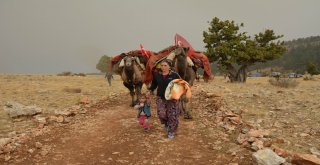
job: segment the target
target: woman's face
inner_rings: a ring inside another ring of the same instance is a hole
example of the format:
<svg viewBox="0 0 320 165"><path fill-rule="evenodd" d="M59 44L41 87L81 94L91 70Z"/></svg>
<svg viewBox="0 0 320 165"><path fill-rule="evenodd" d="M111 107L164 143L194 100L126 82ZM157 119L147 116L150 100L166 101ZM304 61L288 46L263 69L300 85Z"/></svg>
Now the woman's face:
<svg viewBox="0 0 320 165"><path fill-rule="evenodd" d="M161 62L160 66L161 64L161 70L164 72L168 72L170 69L170 67L168 63L166 62Z"/></svg>
<svg viewBox="0 0 320 165"><path fill-rule="evenodd" d="M140 98L139 99L140 103L144 103L146 100L146 98L142 97Z"/></svg>

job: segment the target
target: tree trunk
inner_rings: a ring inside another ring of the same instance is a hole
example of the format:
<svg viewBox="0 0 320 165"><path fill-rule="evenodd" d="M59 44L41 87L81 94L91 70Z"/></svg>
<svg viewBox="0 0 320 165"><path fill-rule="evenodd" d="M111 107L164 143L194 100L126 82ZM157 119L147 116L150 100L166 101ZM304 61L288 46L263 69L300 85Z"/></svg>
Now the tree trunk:
<svg viewBox="0 0 320 165"><path fill-rule="evenodd" d="M245 83L247 78L247 65L242 65L239 69L237 73L237 82Z"/></svg>
<svg viewBox="0 0 320 165"><path fill-rule="evenodd" d="M228 65L226 65L228 73L227 72L228 79L229 77L230 82L235 82L236 80L236 69L230 64Z"/></svg>
<svg viewBox="0 0 320 165"><path fill-rule="evenodd" d="M228 76L230 80L230 82L238 82L245 83L247 78L247 65L244 65L240 66L238 70L234 67L232 65L228 65L227 68L228 72Z"/></svg>

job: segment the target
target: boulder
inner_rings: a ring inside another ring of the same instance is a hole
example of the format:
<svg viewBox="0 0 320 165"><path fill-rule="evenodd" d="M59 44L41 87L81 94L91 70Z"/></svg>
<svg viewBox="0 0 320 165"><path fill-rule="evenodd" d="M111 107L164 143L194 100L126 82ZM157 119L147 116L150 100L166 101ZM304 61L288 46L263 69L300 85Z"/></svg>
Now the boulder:
<svg viewBox="0 0 320 165"><path fill-rule="evenodd" d="M38 114L42 112L42 109L34 105L30 106L26 106L16 102L10 101L4 105L4 109L8 114L11 118L15 118L21 116L32 116Z"/></svg>
<svg viewBox="0 0 320 165"><path fill-rule="evenodd" d="M254 153L253 154L252 156L255 161L258 165L279 165L287 161L283 158L279 156L274 152L271 149L267 148L266 149L260 150Z"/></svg>

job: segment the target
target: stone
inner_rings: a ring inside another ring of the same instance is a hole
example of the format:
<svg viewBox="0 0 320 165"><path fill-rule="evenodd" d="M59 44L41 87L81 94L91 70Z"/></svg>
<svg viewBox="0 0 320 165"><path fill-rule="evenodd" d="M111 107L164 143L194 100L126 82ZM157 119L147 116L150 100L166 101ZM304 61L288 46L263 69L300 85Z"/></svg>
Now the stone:
<svg viewBox="0 0 320 165"><path fill-rule="evenodd" d="M5 104L4 109L9 115L11 118L15 118L21 116L32 116L37 114L42 113L42 109L34 105L30 106L26 106L22 104L16 102L10 101Z"/></svg>
<svg viewBox="0 0 320 165"><path fill-rule="evenodd" d="M264 148L263 143L261 140L255 140L251 145L251 149L253 149L255 151L259 150Z"/></svg>
<svg viewBox="0 0 320 165"><path fill-rule="evenodd" d="M39 115L35 116L34 117L36 121L37 122L41 124L47 124L47 118L46 117L38 116Z"/></svg>
<svg viewBox="0 0 320 165"><path fill-rule="evenodd" d="M221 97L221 94L210 93L206 93L206 97L210 98L213 97Z"/></svg>
<svg viewBox="0 0 320 165"><path fill-rule="evenodd" d="M317 148L313 147L311 149L310 147L310 152L315 155L320 156L320 152Z"/></svg>
<svg viewBox="0 0 320 165"><path fill-rule="evenodd" d="M0 150L6 145L11 142L11 138L1 138L0 141Z"/></svg>
<svg viewBox="0 0 320 165"><path fill-rule="evenodd" d="M292 162L293 164L302 165L320 165L320 159L315 156L316 155L304 154L297 153L293 154Z"/></svg>
<svg viewBox="0 0 320 165"><path fill-rule="evenodd" d="M29 149L28 152L32 154L34 151L34 149Z"/></svg>
<svg viewBox="0 0 320 165"><path fill-rule="evenodd" d="M305 137L310 135L306 133L305 133L301 133L299 134L301 137Z"/></svg>
<svg viewBox="0 0 320 165"><path fill-rule="evenodd" d="M120 154L120 152L114 152L111 154L116 155Z"/></svg>
<svg viewBox="0 0 320 165"><path fill-rule="evenodd" d="M273 151L280 156L285 157L291 156L291 153L281 148L274 146L272 146Z"/></svg>
<svg viewBox="0 0 320 165"><path fill-rule="evenodd" d="M259 165L279 165L287 161L283 158L279 156L274 152L271 149L267 148L266 149L260 150L254 153L253 154L252 156L254 161Z"/></svg>
<svg viewBox="0 0 320 165"><path fill-rule="evenodd" d="M35 147L39 149L42 148L43 145L39 142L36 142L35 145Z"/></svg>
<svg viewBox="0 0 320 165"><path fill-rule="evenodd" d="M69 109L65 109L61 110L55 110L54 114L55 112L55 115L60 116L58 115L67 116L73 116L76 114L72 111L67 110Z"/></svg>
<svg viewBox="0 0 320 165"><path fill-rule="evenodd" d="M247 133L249 137L264 137L262 136L267 135L270 134L266 131L262 130L256 130L252 129Z"/></svg>

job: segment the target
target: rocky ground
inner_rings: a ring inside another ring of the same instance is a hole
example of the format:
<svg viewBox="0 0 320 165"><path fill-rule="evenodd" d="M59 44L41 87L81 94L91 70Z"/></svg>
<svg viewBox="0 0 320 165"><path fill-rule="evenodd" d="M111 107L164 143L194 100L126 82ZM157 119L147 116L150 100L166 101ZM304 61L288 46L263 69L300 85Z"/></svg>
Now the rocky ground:
<svg viewBox="0 0 320 165"><path fill-rule="evenodd" d="M319 164L320 135L319 114L320 106L318 102L320 85L319 78L307 81L298 78L299 86L292 88L282 88L273 86L268 82L268 78L249 78L246 84L231 84L221 77L216 77L211 83L198 82L192 87L193 95L190 108L193 116L193 120L186 120L181 117L181 122L176 137L170 141L167 137L154 112L151 131L147 133L139 126L135 117L135 111L129 105L129 96L117 77L111 89L103 79L95 77L79 78L59 78L57 82L55 77L48 78L51 82L56 82L57 86L51 86L44 77L42 81L38 81L38 77L29 76L33 83L25 81L25 85L33 85L38 82L43 85L40 90L57 92L56 98L62 91L66 92L65 87L82 89L80 93L65 93L62 99L78 97L76 104L63 102L64 108L59 102L55 102L63 111L59 113L49 113L45 121L34 118L22 120L32 120L35 126L26 131L13 131L0 139L0 164L228 164L232 165L241 164L255 164L267 157L268 161L286 164ZM27 105L23 98L10 96L10 86L15 83L6 75L1 75L6 78L6 82L0 86L7 85L5 89L1 89L2 95L1 102L13 100ZM46 110L50 105L43 100L38 106ZM50 93L41 97L51 98ZM155 112L154 101L151 108ZM23 121L15 119L15 123ZM58 85L61 80L64 85ZM46 84L51 88L45 88Z"/></svg>

